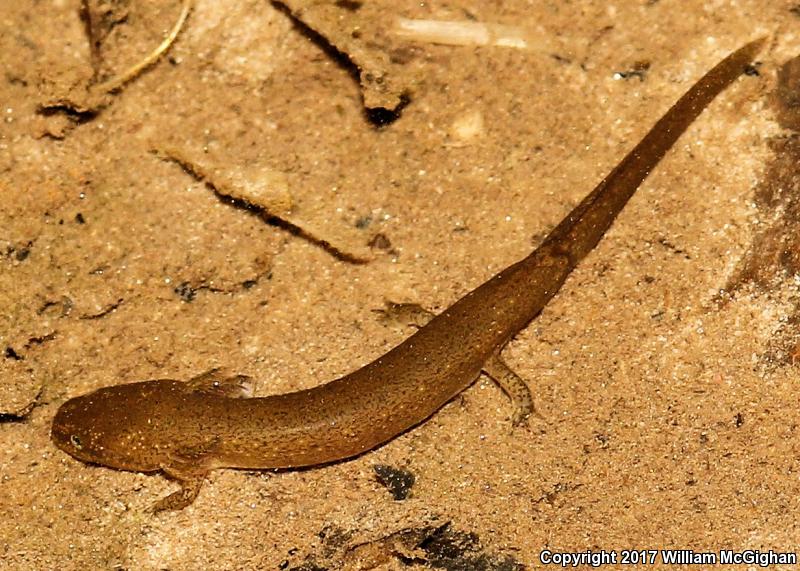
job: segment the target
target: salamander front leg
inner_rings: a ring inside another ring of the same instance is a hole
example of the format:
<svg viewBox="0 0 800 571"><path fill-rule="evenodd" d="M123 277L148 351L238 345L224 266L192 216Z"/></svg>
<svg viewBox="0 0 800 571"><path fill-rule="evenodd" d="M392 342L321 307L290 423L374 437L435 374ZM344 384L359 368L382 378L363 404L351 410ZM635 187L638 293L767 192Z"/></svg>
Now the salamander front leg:
<svg viewBox="0 0 800 571"><path fill-rule="evenodd" d="M397 324L403 326L412 326L418 329L426 325L436 315L415 303L399 303L388 300L386 300L383 308L372 311L380 315L380 320L385 323L390 324Z"/></svg>
<svg viewBox="0 0 800 571"><path fill-rule="evenodd" d="M513 406L512 419L512 425L515 427L527 424L527 420L532 414L539 416L535 409L530 389L523 379L507 366L498 352L491 356L483 368L484 372L495 381L510 398Z"/></svg>
<svg viewBox="0 0 800 571"><path fill-rule="evenodd" d="M175 511L183 509L194 502L209 472L214 468L213 459L213 451L217 441L212 440L208 443L192 448L183 449L170 454L169 461L161 467L162 472L179 483L181 487L178 491L172 493L158 501L153 508L154 513L165 511Z"/></svg>
<svg viewBox="0 0 800 571"><path fill-rule="evenodd" d="M164 511L178 511L192 504L197 497L205 479L205 475L196 478L186 479L180 479L171 470L163 469L169 476L177 480L181 487L179 490L168 495L157 502L152 509L153 513L158 513Z"/></svg>

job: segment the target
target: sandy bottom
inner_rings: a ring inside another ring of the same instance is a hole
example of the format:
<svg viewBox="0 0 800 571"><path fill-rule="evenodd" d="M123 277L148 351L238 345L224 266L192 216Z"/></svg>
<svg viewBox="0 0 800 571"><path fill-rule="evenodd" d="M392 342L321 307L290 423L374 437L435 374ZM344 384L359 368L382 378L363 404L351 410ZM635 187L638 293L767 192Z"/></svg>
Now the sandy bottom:
<svg viewBox="0 0 800 571"><path fill-rule="evenodd" d="M777 70L800 50L800 13L795 0L563 2L290 2L198 0L176 42L164 57L113 94L86 93L86 86L119 74L158 45L178 17L180 2L88 2L83 21L78 1L7 2L0 20L0 269L0 569L234 570L239 569L519 569L539 566L540 553L637 549L794 551L800 542L800 445L797 377L798 339L797 158L796 140L776 119ZM387 298L438 311L528 251L605 175L690 84L733 49L765 33L772 37L757 66L714 102L654 172L597 249L577 268L553 303L506 348L505 359L531 384L542 419L512 433L507 398L484 376L427 422L358 459L314 469L279 473L216 470L192 507L155 516L147 510L176 485L162 477L85 465L55 448L48 437L52 416L65 399L105 386L151 378L187 379L216 365L255 377L258 396L311 387L351 371L382 354L411 332L376 317ZM437 45L396 35L397 17L518 26L528 48ZM365 110L376 103L400 111Z"/></svg>

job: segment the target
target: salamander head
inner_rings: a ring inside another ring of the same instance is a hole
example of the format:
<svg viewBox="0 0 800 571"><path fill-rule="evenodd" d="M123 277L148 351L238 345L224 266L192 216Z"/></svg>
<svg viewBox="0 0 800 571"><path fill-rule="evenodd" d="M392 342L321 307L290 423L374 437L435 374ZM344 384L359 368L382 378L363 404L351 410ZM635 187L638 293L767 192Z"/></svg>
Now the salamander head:
<svg viewBox="0 0 800 571"><path fill-rule="evenodd" d="M66 401L57 411L51 427L51 438L57 447L79 460L125 470L144 471L159 470L168 453L169 431L163 422L164 401L176 393L164 384L179 384L172 381L148 381L109 387Z"/></svg>

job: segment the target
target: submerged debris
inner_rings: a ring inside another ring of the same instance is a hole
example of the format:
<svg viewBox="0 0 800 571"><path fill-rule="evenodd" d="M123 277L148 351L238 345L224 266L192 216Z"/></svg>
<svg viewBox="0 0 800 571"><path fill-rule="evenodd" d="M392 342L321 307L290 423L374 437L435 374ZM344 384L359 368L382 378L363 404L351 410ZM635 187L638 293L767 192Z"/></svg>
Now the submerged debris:
<svg viewBox="0 0 800 571"><path fill-rule="evenodd" d="M292 213L293 203L285 174L278 171L257 167L252 168L236 167L219 167L206 163L201 163L189 157L180 150L173 148L157 148L153 151L162 158L176 163L198 180L206 183L218 196L229 200L234 204L256 213L269 222L305 239L324 249L337 258L352 263L360 264L370 262L371 256L366 246L356 246L362 235L344 235L349 229L342 226L336 230L315 227L311 222L304 220Z"/></svg>
<svg viewBox="0 0 800 571"><path fill-rule="evenodd" d="M405 39L414 41L447 45L472 46L492 46L522 49L530 49L529 34L523 27L471 21L450 21L398 18L394 30L396 35Z"/></svg>

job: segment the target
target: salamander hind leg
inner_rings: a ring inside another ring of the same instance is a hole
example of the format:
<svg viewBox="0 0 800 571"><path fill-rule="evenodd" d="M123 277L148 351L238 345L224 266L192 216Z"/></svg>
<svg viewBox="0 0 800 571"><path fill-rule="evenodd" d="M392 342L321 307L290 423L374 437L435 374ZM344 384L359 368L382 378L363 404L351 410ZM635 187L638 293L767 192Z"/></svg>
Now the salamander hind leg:
<svg viewBox="0 0 800 571"><path fill-rule="evenodd" d="M535 409L532 396L527 383L512 370L502 359L498 352L490 357L483 367L483 371L496 382L512 401L513 410L512 417L512 426L516 427L526 425L529 417L533 415L541 418ZM381 314L384 321L419 327L425 326L436 315L417 304L407 303L398 303L387 301L383 310L375 310Z"/></svg>
<svg viewBox="0 0 800 571"><path fill-rule="evenodd" d="M533 415L540 417L535 409L531 392L526 382L507 366L498 352L492 355L484 365L483 371L496 382L511 400L513 409L512 416L512 426L516 427L526 425L529 417Z"/></svg>

